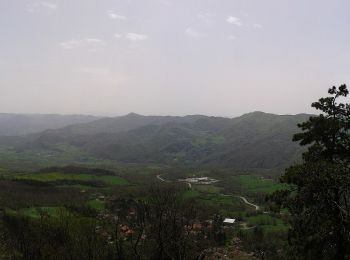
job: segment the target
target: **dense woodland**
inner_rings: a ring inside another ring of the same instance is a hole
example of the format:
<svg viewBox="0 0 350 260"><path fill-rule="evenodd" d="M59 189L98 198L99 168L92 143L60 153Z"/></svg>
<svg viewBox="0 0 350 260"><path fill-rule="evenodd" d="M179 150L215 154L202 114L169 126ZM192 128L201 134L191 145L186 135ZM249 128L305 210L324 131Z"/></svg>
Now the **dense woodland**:
<svg viewBox="0 0 350 260"><path fill-rule="evenodd" d="M89 123L72 125L64 128L47 130L43 132L21 136L11 137L0 137L0 149L2 144L4 151L8 154L12 152L21 158L28 156L33 163L42 161L44 155L48 161L67 161L87 163L93 161L115 161L126 163L160 164L169 166L188 166L245 169L282 169L301 158L302 149L296 144L292 142L291 137L297 130L297 124L306 120L310 116L305 114L297 115L277 115L255 112L232 119L202 116L171 117L151 116L144 116L133 114L115 118L103 118Z"/></svg>

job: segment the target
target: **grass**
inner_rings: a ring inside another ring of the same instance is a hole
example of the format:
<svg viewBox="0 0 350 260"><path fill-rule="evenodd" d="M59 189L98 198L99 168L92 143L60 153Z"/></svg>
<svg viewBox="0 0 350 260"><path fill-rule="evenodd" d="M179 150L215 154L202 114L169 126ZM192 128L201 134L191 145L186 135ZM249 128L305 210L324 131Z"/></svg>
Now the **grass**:
<svg viewBox="0 0 350 260"><path fill-rule="evenodd" d="M223 189L222 188L212 185L193 185L193 188L198 191L206 193L216 193L214 194L221 193L219 192Z"/></svg>
<svg viewBox="0 0 350 260"><path fill-rule="evenodd" d="M34 218L38 218L42 215L40 214L46 214L52 217L56 217L57 216L62 212L66 211L67 210L63 207L30 207L26 208L23 208L16 211L11 209L7 209L6 212L9 214L15 215L19 214L28 217Z"/></svg>
<svg viewBox="0 0 350 260"><path fill-rule="evenodd" d="M206 197L209 199L213 202L217 204L221 204L228 205L237 204L235 203L239 201L234 197L230 196L216 195L213 194Z"/></svg>
<svg viewBox="0 0 350 260"><path fill-rule="evenodd" d="M101 201L97 199L92 199L94 200L91 200L87 202L88 206L99 211L102 210L106 209L105 208L105 202Z"/></svg>
<svg viewBox="0 0 350 260"><path fill-rule="evenodd" d="M125 185L129 184L128 181L123 178L115 176L98 176L97 178L107 184L114 185Z"/></svg>
<svg viewBox="0 0 350 260"><path fill-rule="evenodd" d="M248 226L258 226L262 227L265 231L275 232L276 231L287 231L288 227L289 226L285 223L284 223L282 219L271 216L267 214L260 214L256 215L250 216L244 218L245 222L247 222Z"/></svg>
<svg viewBox="0 0 350 260"><path fill-rule="evenodd" d="M102 182L107 185L127 185L128 181L120 177L116 176L97 176L89 174L69 174L56 172L53 172L49 173L38 173L21 175L17 176L17 179L27 179L39 181L44 182L50 182L67 180L82 181L98 181Z"/></svg>
<svg viewBox="0 0 350 260"><path fill-rule="evenodd" d="M196 198L200 196L202 194L199 191L191 189L192 190L188 190L183 193L183 198L187 199Z"/></svg>
<svg viewBox="0 0 350 260"><path fill-rule="evenodd" d="M123 164L107 159L101 159L92 157L86 153L72 146L64 144L58 144L53 147L52 151L36 149L34 150L27 150L23 152L19 152L10 146L0 145L0 164L7 169L19 171L27 170L28 171L32 171L37 169L60 165L67 165L79 163L80 164L97 168L117 168L121 166L129 168L134 166L127 164Z"/></svg>
<svg viewBox="0 0 350 260"><path fill-rule="evenodd" d="M206 208L208 212L212 212L209 214L215 214L219 213L221 215L225 217L230 217L235 218L240 215L245 211L245 205L242 204L239 199L233 196L226 196L219 194L201 193L201 197L198 197L198 201L199 205L202 205L202 208Z"/></svg>
<svg viewBox="0 0 350 260"><path fill-rule="evenodd" d="M57 187L64 188L70 188L77 189L81 191L85 191L90 190L96 188L91 186L79 184L68 185L68 184L66 185L60 185Z"/></svg>
<svg viewBox="0 0 350 260"><path fill-rule="evenodd" d="M241 189L252 193L268 193L268 194L272 193L277 190L285 189L287 186L283 184L278 183L271 179L266 179L252 175L237 175L239 176L234 176L230 178L230 181L239 184Z"/></svg>

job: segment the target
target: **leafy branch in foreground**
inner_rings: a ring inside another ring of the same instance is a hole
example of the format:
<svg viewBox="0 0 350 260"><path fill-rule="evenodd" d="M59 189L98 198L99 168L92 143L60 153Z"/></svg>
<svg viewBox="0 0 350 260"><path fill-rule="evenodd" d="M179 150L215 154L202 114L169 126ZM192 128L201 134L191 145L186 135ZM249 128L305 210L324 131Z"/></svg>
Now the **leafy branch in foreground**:
<svg viewBox="0 0 350 260"><path fill-rule="evenodd" d="M339 102L339 98L347 97L349 93L346 84L339 87L331 87L328 92L329 96L321 99L311 105L322 113L317 116L313 116L307 121L298 125L302 132L294 135L293 141L299 141L302 146L308 145L308 149L303 155L302 163L289 167L281 178L282 182L291 184L290 192L280 191L272 195L272 199L279 206L287 208L291 215L289 235L289 241L291 253L291 258L300 259L346 259L350 257L350 142L350 104Z"/></svg>

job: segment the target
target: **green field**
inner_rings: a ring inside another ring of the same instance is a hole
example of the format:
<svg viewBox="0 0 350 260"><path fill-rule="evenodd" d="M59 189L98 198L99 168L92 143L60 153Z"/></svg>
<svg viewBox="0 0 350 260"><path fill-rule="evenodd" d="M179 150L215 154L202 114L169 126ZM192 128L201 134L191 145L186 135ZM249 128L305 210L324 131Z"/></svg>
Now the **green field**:
<svg viewBox="0 0 350 260"><path fill-rule="evenodd" d="M229 178L229 181L237 186L243 191L253 193L265 193L269 194L274 192L278 190L285 189L287 186L283 184L278 183L275 181L271 179L267 179L260 177L252 175L238 175Z"/></svg>
<svg viewBox="0 0 350 260"><path fill-rule="evenodd" d="M12 214L18 214L29 217L34 218L39 218L42 214L47 215L53 217L57 216L61 213L63 212L67 212L67 210L63 207L30 207L26 208L23 208L16 211L11 209L6 209L6 212Z"/></svg>
<svg viewBox="0 0 350 260"><path fill-rule="evenodd" d="M194 189L201 192L212 193L220 193L222 189L222 188L212 185L194 185L193 188Z"/></svg>
<svg viewBox="0 0 350 260"><path fill-rule="evenodd" d="M101 201L97 199L92 199L94 200L91 200L87 202L88 206L94 209L99 211L105 209L105 202Z"/></svg>
<svg viewBox="0 0 350 260"><path fill-rule="evenodd" d="M49 173L36 173L30 174L20 175L15 178L19 179L32 180L43 182L51 182L68 180L69 181L97 181L102 182L107 185L127 185L128 181L123 178L116 176L98 176L90 174L69 174L56 172L53 172Z"/></svg>
<svg viewBox="0 0 350 260"><path fill-rule="evenodd" d="M275 232L282 231L287 231L288 227L288 226L281 218L277 218L272 216L268 214L256 214L258 215L249 216L244 218L244 220L250 227L254 226L258 226L263 228L264 230L269 231L277 231Z"/></svg>
<svg viewBox="0 0 350 260"><path fill-rule="evenodd" d="M183 198L187 199L198 198L201 194L200 192L192 189L190 190L188 190L183 193Z"/></svg>
<svg viewBox="0 0 350 260"><path fill-rule="evenodd" d="M248 237L258 228L265 234L276 237L281 234L285 234L288 228L283 217L271 214L265 214L246 204L237 195L247 196L248 200L264 207L263 201L258 198L263 198L265 194L284 187L270 179L264 179L255 175L246 174L229 176L222 174L215 175L209 169L181 169L176 171L174 175L167 173L164 177L168 182L161 182L155 177L162 170L159 166L145 167L118 167L114 170L105 172L91 167L89 168L68 166L66 167L52 167L31 172L21 171L4 172L0 184L0 201L3 206L5 214L10 215L14 218L23 219L32 223L40 223L45 220L54 223L59 222L63 219L69 219L74 222L77 218L82 223L89 221L105 228L110 229L110 223L97 217L116 213L115 208L125 199L128 203L131 194L133 203L139 200L145 201L147 206L151 207L156 200L148 200L150 194L154 196L151 188L154 183L161 186L174 185L182 196L179 205L186 207L192 205L198 221L211 220L215 217L223 218L235 218L237 222L232 230L227 230L229 239L234 235L240 235ZM209 176L220 181L209 185L193 184L191 188L187 184L179 183L178 178L180 176ZM227 186L233 189L227 190Z"/></svg>

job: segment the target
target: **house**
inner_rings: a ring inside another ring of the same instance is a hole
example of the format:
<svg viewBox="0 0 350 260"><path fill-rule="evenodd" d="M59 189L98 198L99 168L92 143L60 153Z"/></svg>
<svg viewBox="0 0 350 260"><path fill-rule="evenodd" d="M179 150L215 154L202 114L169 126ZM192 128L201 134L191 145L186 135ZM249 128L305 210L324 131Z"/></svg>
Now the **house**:
<svg viewBox="0 0 350 260"><path fill-rule="evenodd" d="M226 218L225 218L223 222L224 224L233 225L236 221L236 219Z"/></svg>

